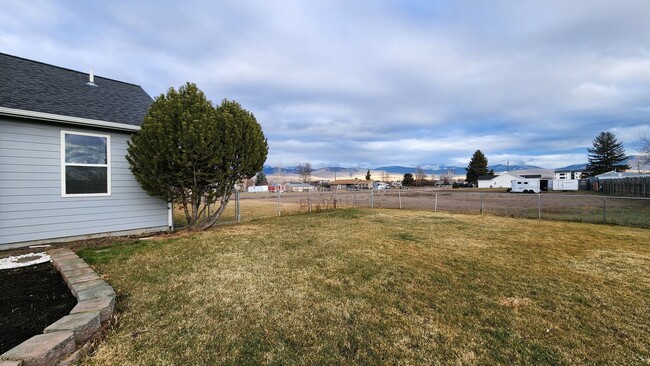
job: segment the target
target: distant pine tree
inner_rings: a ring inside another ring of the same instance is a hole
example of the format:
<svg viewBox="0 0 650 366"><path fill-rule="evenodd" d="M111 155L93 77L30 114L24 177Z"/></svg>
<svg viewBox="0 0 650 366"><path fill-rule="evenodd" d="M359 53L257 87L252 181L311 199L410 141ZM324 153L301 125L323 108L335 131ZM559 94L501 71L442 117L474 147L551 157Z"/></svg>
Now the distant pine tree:
<svg viewBox="0 0 650 366"><path fill-rule="evenodd" d="M261 171L256 175L255 185L258 186L268 185L268 181L266 176L264 172L262 171Z"/></svg>
<svg viewBox="0 0 650 366"><path fill-rule="evenodd" d="M369 169L368 168L365 178L367 180L371 180L371 174Z"/></svg>
<svg viewBox="0 0 650 366"><path fill-rule="evenodd" d="M415 182L414 178L412 173L405 173L403 176L402 185L405 186L413 186Z"/></svg>
<svg viewBox="0 0 650 366"><path fill-rule="evenodd" d="M621 163L627 159L623 145L623 143L618 141L613 133L609 132L601 132L593 141L593 148L588 148L588 159L589 163L586 168L588 176L594 176L614 170L619 171L631 169L629 165Z"/></svg>
<svg viewBox="0 0 650 366"><path fill-rule="evenodd" d="M488 161L484 154L478 149L473 155L471 159L467 168L465 168L467 172L466 177L466 182L476 184L478 183L478 177L482 175L486 175L488 172Z"/></svg>

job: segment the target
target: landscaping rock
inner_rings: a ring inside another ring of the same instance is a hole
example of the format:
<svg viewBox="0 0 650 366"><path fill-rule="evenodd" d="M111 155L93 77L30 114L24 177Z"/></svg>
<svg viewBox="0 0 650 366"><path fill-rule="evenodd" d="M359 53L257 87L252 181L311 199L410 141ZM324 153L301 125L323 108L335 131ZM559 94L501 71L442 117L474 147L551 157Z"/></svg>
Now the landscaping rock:
<svg viewBox="0 0 650 366"><path fill-rule="evenodd" d="M52 262L54 263L54 267L59 268L66 266L67 267L82 264L85 266L88 266L84 260L76 256L74 258L64 259L54 259Z"/></svg>
<svg viewBox="0 0 650 366"><path fill-rule="evenodd" d="M100 327L100 317L99 312L87 312L83 313L79 313L66 316L44 329L45 334L54 332L65 331L73 331L76 342L80 344L91 338Z"/></svg>
<svg viewBox="0 0 650 366"><path fill-rule="evenodd" d="M115 297L115 293L113 289L108 284L100 286L94 287L86 290L80 291L77 295L77 300L80 301L86 300L94 298L105 297Z"/></svg>
<svg viewBox="0 0 650 366"><path fill-rule="evenodd" d="M86 290L99 286L106 286L107 284L106 282L100 279L95 279L97 280L90 281L74 284L68 283L69 286L74 296L77 297L77 294L82 291Z"/></svg>
<svg viewBox="0 0 650 366"><path fill-rule="evenodd" d="M80 283L101 279L101 277L96 274L95 272L91 273L90 273L78 276L75 276L67 278L67 283L72 286Z"/></svg>
<svg viewBox="0 0 650 366"><path fill-rule="evenodd" d="M89 267L83 260L79 259L78 261L76 260L68 262L62 262L55 266L61 271L66 271L84 268L89 268Z"/></svg>
<svg viewBox="0 0 650 366"><path fill-rule="evenodd" d="M100 321L103 322L109 320L113 313L114 308L115 304L115 297L109 296L105 296L107 297L102 297L81 301L73 308L70 314L80 313L85 312L100 312Z"/></svg>
<svg viewBox="0 0 650 366"><path fill-rule="evenodd" d="M69 279L69 278L78 276L95 274L95 272L89 267L84 267L86 268L82 268L71 270L61 271L61 274L66 281L70 280Z"/></svg>
<svg viewBox="0 0 650 366"><path fill-rule="evenodd" d="M22 360L24 366L45 366L54 365L67 356L76 350L74 333L71 331L60 331L47 334L38 335L31 338L1 355L0 358L7 360Z"/></svg>
<svg viewBox="0 0 650 366"><path fill-rule="evenodd" d="M75 258L79 257L73 252L71 251L61 252L57 252L55 253L51 251L48 253L52 259L60 260L65 259L71 258Z"/></svg>

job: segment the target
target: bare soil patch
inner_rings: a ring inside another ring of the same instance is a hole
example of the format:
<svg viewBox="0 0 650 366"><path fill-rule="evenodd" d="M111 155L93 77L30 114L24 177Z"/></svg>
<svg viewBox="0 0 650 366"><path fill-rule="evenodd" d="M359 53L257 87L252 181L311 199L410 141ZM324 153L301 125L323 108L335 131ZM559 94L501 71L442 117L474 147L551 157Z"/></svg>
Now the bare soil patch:
<svg viewBox="0 0 650 366"><path fill-rule="evenodd" d="M76 304L76 299L69 290L59 272L49 263L11 269L0 270L0 355L33 336L41 333L48 326L69 313Z"/></svg>

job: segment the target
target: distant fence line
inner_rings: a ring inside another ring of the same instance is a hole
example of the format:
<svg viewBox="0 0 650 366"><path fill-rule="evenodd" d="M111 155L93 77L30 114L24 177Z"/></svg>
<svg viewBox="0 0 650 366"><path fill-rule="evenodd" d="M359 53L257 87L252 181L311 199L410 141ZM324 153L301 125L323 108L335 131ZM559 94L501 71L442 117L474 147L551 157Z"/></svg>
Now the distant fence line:
<svg viewBox="0 0 650 366"><path fill-rule="evenodd" d="M607 179L602 179L598 180L596 189L606 194L632 196L646 198L650 197L650 177L627 177L629 178Z"/></svg>
<svg viewBox="0 0 650 366"><path fill-rule="evenodd" d="M650 227L650 198L625 197L584 194L550 193L533 194L466 192L446 190L426 190L408 189L406 190L379 190L267 193L242 193L237 195L233 206L220 222L224 223L246 221L264 217L283 215L301 212L306 213L353 207L364 208L386 208L450 212L481 215L485 214L525 218L614 224L643 227Z"/></svg>

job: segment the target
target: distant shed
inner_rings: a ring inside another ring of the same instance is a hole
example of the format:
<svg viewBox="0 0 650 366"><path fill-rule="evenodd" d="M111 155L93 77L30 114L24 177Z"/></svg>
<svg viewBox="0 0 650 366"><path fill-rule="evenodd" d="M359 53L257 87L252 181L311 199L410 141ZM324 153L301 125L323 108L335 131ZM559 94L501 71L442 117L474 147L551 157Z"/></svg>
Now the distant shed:
<svg viewBox="0 0 650 366"><path fill-rule="evenodd" d="M522 179L522 177L516 174L510 172L506 172L499 175L489 175L479 176L478 181L478 188L511 188L511 181L518 179Z"/></svg>

